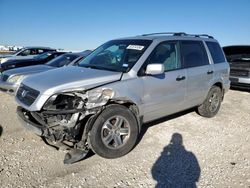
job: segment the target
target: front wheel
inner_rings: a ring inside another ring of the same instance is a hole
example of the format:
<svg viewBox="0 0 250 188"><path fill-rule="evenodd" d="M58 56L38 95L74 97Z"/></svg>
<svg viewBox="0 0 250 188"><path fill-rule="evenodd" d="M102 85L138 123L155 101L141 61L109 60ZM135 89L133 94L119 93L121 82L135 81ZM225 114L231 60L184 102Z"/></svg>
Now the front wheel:
<svg viewBox="0 0 250 188"><path fill-rule="evenodd" d="M198 112L201 116L210 118L215 116L217 113L219 111L222 100L222 93L221 88L220 88L217 86L212 86L212 87L208 93L206 100L199 106L197 110Z"/></svg>
<svg viewBox="0 0 250 188"><path fill-rule="evenodd" d="M100 114L94 123L92 128L90 132L89 140L91 148L94 152L102 157L107 158L117 158L122 156L126 154L135 146L139 132L137 121L135 116L129 109L124 106L118 105L110 105Z"/></svg>

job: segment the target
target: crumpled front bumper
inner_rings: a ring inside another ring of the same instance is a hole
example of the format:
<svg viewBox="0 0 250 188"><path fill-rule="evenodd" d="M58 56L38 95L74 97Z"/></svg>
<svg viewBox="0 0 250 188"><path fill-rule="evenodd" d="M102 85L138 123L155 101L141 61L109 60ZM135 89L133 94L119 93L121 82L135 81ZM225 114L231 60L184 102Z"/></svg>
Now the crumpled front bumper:
<svg viewBox="0 0 250 188"><path fill-rule="evenodd" d="M19 122L23 125L22 126L31 131L40 136L42 136L45 130L45 128L44 127L40 125L35 123L26 117L24 113L25 113L25 111L22 107L18 106L17 109L17 113Z"/></svg>

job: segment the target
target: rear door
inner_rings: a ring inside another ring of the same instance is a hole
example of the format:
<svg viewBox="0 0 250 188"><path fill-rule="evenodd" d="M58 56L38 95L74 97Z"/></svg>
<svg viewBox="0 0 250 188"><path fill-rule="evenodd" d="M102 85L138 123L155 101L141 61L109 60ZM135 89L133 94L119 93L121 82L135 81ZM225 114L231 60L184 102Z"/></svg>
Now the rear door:
<svg viewBox="0 0 250 188"><path fill-rule="evenodd" d="M205 99L210 86L210 82L212 81L214 72L213 67L209 62L208 56L203 42L201 41L196 41L189 40L185 41L181 41L181 48L182 60L184 64L184 66L187 70L187 96L185 101L186 107L187 108L195 106L201 104Z"/></svg>
<svg viewBox="0 0 250 188"><path fill-rule="evenodd" d="M223 51L220 46L218 42L207 41L206 44L208 48L211 55L213 61L214 71L214 79L218 81L219 80L223 81L223 85L229 87L230 83L229 78L229 65L224 56Z"/></svg>
<svg viewBox="0 0 250 188"><path fill-rule="evenodd" d="M161 43L154 49L149 57L143 66L144 71L145 73L146 66L149 64L159 63L164 65L165 69L165 73L158 75L145 75L145 74L140 77L144 85L144 95L143 99L144 111L144 121L148 121L162 117L173 113L179 111L182 107L184 101L186 90L186 72L181 63L179 47L179 41L167 41Z"/></svg>

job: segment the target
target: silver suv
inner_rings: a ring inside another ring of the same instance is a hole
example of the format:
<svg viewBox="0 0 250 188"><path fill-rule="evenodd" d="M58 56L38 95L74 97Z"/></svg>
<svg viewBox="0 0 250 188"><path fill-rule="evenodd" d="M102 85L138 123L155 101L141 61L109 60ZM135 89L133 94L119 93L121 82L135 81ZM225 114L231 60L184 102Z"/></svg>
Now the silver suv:
<svg viewBox="0 0 250 188"><path fill-rule="evenodd" d="M184 33L155 33L109 41L98 48L76 66L72 67L64 67L25 78L16 94L16 100L19 105L17 112L23 125L39 134L46 143L57 148L71 149L65 156L64 163L73 163L83 158L90 149L100 156L107 158L116 158L125 155L135 146L141 127L145 123L189 108L196 107L199 114L205 117L212 117L216 115L220 107L224 94L230 88L229 73L229 65L219 44L214 38L208 35L192 35Z"/></svg>

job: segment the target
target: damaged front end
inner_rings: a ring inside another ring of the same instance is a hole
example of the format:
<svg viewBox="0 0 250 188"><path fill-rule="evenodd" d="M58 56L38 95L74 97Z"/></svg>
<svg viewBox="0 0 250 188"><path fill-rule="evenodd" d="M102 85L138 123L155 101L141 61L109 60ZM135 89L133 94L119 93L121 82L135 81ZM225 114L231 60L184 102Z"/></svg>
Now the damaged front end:
<svg viewBox="0 0 250 188"><path fill-rule="evenodd" d="M54 147L57 149L69 150L69 153L66 154L64 162L68 164L76 162L84 158L89 151L88 134L91 128L91 124L102 110L109 100L113 98L114 94L113 90L104 88L99 89L95 89L87 91L83 91L65 92L54 95L50 97L43 107L41 111L31 112L21 107L18 107L17 110L18 115L23 125L37 134L49 145Z"/></svg>

